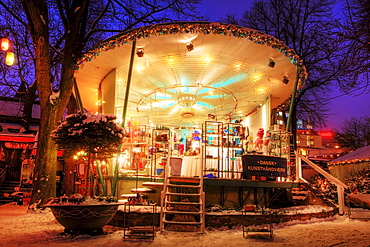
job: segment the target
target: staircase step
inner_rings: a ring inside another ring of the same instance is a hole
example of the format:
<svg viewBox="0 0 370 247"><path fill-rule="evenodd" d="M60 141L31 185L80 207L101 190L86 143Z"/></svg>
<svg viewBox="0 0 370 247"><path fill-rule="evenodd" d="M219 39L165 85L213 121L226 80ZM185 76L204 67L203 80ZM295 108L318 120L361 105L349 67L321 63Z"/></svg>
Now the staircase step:
<svg viewBox="0 0 370 247"><path fill-rule="evenodd" d="M200 178L188 177L172 177L168 180L172 183L176 182L183 183L195 183L199 184L200 182Z"/></svg>
<svg viewBox="0 0 370 247"><path fill-rule="evenodd" d="M0 196L2 196L1 199L0 204L4 204L12 201L14 199L11 197L9 197L3 196L7 194L9 195L15 192L15 188L19 188L20 184L20 182L18 181L4 181L0 187Z"/></svg>
<svg viewBox="0 0 370 247"><path fill-rule="evenodd" d="M154 187L163 187L164 183L163 185L163 182L143 182L142 184L143 186Z"/></svg>
<svg viewBox="0 0 370 247"><path fill-rule="evenodd" d="M0 195L5 194L11 194L15 192L15 190L4 189L0 189Z"/></svg>
<svg viewBox="0 0 370 247"><path fill-rule="evenodd" d="M293 200L301 200L302 201L306 199L308 197L306 196L292 196Z"/></svg>
<svg viewBox="0 0 370 247"><path fill-rule="evenodd" d="M198 215L204 213L201 211L195 211L197 212L193 211L195 212L189 211L178 211L164 210L163 212L167 214L183 214L194 215Z"/></svg>
<svg viewBox="0 0 370 247"><path fill-rule="evenodd" d="M154 227L152 226L135 226L130 228L132 234L133 233L150 233L154 232Z"/></svg>
<svg viewBox="0 0 370 247"><path fill-rule="evenodd" d="M135 188L131 189L131 192L138 193L148 193L155 192L155 190L148 188Z"/></svg>
<svg viewBox="0 0 370 247"><path fill-rule="evenodd" d="M121 194L120 198L124 198L122 199L127 198L137 197L137 194L132 194L134 193L130 194Z"/></svg>
<svg viewBox="0 0 370 247"><path fill-rule="evenodd" d="M183 222L173 221L163 220L164 223L171 224L187 225L200 225L203 223L201 222Z"/></svg>
<svg viewBox="0 0 370 247"><path fill-rule="evenodd" d="M186 205L199 205L202 203L200 202L183 202L179 201L181 202L175 201L177 202L173 201L167 201L166 199L165 203L167 204L171 204Z"/></svg>
<svg viewBox="0 0 370 247"><path fill-rule="evenodd" d="M168 192L167 191L165 195L168 196L166 195L181 196L195 196L199 197L202 195L198 194L184 193L182 193Z"/></svg>
<svg viewBox="0 0 370 247"><path fill-rule="evenodd" d="M166 186L170 187L183 188L200 188L200 185L187 185L173 184L169 184Z"/></svg>
<svg viewBox="0 0 370 247"><path fill-rule="evenodd" d="M20 183L20 181L4 181L3 184L15 184L19 185Z"/></svg>
<svg viewBox="0 0 370 247"><path fill-rule="evenodd" d="M198 231L204 232L204 218L205 216L203 204L203 189L201 185L203 178L201 177L169 177L164 187L163 199L164 203L162 206L163 217L161 217L161 226L162 230L177 231L179 232ZM180 201L176 200L180 198Z"/></svg>
<svg viewBox="0 0 370 247"><path fill-rule="evenodd" d="M292 190L291 193L294 194L304 194L308 195L310 192L309 191L299 190Z"/></svg>
<svg viewBox="0 0 370 247"><path fill-rule="evenodd" d="M8 204L12 202L13 202L13 198L1 198L0 201L0 205Z"/></svg>

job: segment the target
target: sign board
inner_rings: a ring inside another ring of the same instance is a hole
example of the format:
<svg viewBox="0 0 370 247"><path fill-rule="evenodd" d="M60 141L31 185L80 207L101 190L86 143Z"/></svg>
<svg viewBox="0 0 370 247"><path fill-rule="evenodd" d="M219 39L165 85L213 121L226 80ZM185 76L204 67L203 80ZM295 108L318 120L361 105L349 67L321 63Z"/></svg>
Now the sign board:
<svg viewBox="0 0 370 247"><path fill-rule="evenodd" d="M287 177L287 162L286 158L272 156L256 155L242 155L243 173L243 178L245 179L249 176L255 176L276 177Z"/></svg>

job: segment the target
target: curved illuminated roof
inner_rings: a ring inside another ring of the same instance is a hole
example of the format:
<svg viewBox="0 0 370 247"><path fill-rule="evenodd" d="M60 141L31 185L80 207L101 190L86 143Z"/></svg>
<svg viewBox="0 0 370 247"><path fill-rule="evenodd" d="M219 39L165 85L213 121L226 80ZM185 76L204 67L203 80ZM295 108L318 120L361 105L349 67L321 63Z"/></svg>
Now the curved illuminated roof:
<svg viewBox="0 0 370 247"><path fill-rule="evenodd" d="M306 73L303 63L295 52L282 42L271 36L252 29L234 25L206 22L182 22L150 25L117 35L98 44L77 63L76 76L84 107L88 110L94 112L98 111L98 103L99 99L97 93L100 83L113 69L117 69L117 78L116 97L121 98L117 103L122 104L128 73L132 42L136 39L136 49L142 49L144 54L141 58L135 54L130 90L127 117L148 116L155 124L188 126L205 121L208 114L215 114L221 122L230 118L240 118L257 109L270 97L273 109L291 97L296 79L299 87L303 85ZM270 59L274 62L274 66L269 66Z"/></svg>

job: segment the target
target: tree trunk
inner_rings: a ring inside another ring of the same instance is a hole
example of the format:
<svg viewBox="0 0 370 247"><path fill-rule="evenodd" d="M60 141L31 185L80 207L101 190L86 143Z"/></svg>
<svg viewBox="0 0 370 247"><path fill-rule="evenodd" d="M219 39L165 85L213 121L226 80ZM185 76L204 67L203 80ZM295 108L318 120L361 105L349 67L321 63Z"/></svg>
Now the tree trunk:
<svg viewBox="0 0 370 247"><path fill-rule="evenodd" d="M38 136L37 152L35 162L31 203L39 203L43 204L48 198L56 196L56 175L57 159L56 146L50 135L51 131L56 127L56 123L59 119L57 116L57 108L50 103L50 96L52 93L50 70L49 52L48 11L46 3L40 0L33 1L22 1L26 13L28 18L33 40L35 45L35 62L37 89L39 93L40 105L40 124Z"/></svg>
<svg viewBox="0 0 370 247"><path fill-rule="evenodd" d="M76 193L75 188L76 165L76 161L73 157L73 154L65 150L64 155L65 162L63 171L64 175L63 179L62 194L70 195ZM67 113L68 115L77 113L77 110L76 101L72 94L70 100L67 107Z"/></svg>
<svg viewBox="0 0 370 247"><path fill-rule="evenodd" d="M75 185L76 162L73 157L70 156L65 158L64 171L63 183L62 190L62 194L70 195L76 193L74 185Z"/></svg>
<svg viewBox="0 0 370 247"><path fill-rule="evenodd" d="M29 132L32 118L33 108L33 107L35 100L38 96L36 93L36 88L37 90L36 84L34 84L27 89L26 90L26 94L24 98L24 105L23 112L22 123L21 125L27 134Z"/></svg>
<svg viewBox="0 0 370 247"><path fill-rule="evenodd" d="M40 125L40 130L38 138L36 159L35 163L33 191L31 201L32 203L40 201L42 205L47 199L51 197L55 197L56 193L56 185L57 157L56 146L55 142L51 139L50 134L55 127L57 122L60 118L56 116L56 111L52 111L54 107L48 107L42 111Z"/></svg>
<svg viewBox="0 0 370 247"><path fill-rule="evenodd" d="M59 87L59 97L52 97L54 93L50 74L51 68L49 52L50 45L49 40L49 21L47 1L41 0L30 0L28 1L22 1L35 47L35 62L37 89L39 94L41 114L40 121L39 135L35 165L33 190L32 194L31 203L38 203L43 204L47 199L56 195L56 178L57 156L57 147L55 142L51 139L50 135L57 126L58 121L62 119L63 113L72 93L75 59L80 56L82 47L80 42L84 35L84 29L80 29L82 17L87 15L87 6L89 1L72 1L71 11L68 17L70 21L66 37L64 53L62 59L61 77Z"/></svg>

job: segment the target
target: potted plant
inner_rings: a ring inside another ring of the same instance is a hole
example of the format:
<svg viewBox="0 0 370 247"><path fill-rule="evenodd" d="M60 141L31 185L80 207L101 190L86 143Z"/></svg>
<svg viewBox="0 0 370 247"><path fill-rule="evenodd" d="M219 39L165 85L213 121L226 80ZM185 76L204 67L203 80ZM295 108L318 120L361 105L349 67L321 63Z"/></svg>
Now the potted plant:
<svg viewBox="0 0 370 247"><path fill-rule="evenodd" d="M50 207L55 217L65 228L65 232L87 230L102 231L102 227L110 221L114 216L119 205L116 198L112 196L108 196L101 170L99 165L96 167L103 193L99 196L91 196L89 184L94 177L92 174L92 160L105 159L110 157L117 152L124 135L124 129L116 124L116 116L100 114L96 115L89 113L79 113L68 115L53 132L52 137L57 144L59 148L65 150L67 155L82 154L81 161L86 163L84 173L85 188L82 194L66 195L50 200L45 206Z"/></svg>
<svg viewBox="0 0 370 247"><path fill-rule="evenodd" d="M65 227L64 232L69 233L103 233L103 226L107 224L115 215L119 205L116 197L109 196L107 197L86 197L80 194L74 194L69 196L64 195L58 198L51 199L45 206L50 208L55 218L61 225Z"/></svg>

